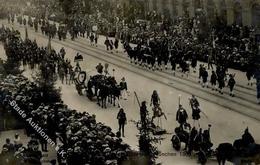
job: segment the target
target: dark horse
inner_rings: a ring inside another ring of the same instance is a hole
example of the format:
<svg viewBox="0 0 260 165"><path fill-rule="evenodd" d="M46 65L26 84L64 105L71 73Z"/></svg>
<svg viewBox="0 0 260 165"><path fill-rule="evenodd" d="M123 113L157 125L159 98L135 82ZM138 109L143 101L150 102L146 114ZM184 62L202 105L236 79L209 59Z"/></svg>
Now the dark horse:
<svg viewBox="0 0 260 165"><path fill-rule="evenodd" d="M135 48L134 49L128 44L124 44L125 53L126 51L130 59L131 63L134 62L136 63L137 57L139 51Z"/></svg>
<svg viewBox="0 0 260 165"><path fill-rule="evenodd" d="M254 163L257 165L259 165L260 163L260 145L258 144L252 143L247 146L244 146L241 140L242 139L239 139L235 141L233 145L229 143L223 143L218 146L217 151L217 160L219 165L225 165L225 162L228 161L232 162L237 165L244 164L248 164Z"/></svg>
<svg viewBox="0 0 260 165"><path fill-rule="evenodd" d="M115 106L116 105L116 101L118 101L118 107L120 107L119 100L121 93L120 88L117 84L114 77L108 77L101 75L96 75L92 77L91 77L87 85L87 97L91 100L93 100L93 97L97 96L98 105L99 105L103 108L107 108L106 103L108 99L109 101L109 102Z"/></svg>
<svg viewBox="0 0 260 165"><path fill-rule="evenodd" d="M103 108L107 108L106 104L107 98L109 95L109 86L108 86L104 83L100 83L97 87L98 91L97 92L97 99L98 103L97 104ZM100 103L101 100L101 105Z"/></svg>

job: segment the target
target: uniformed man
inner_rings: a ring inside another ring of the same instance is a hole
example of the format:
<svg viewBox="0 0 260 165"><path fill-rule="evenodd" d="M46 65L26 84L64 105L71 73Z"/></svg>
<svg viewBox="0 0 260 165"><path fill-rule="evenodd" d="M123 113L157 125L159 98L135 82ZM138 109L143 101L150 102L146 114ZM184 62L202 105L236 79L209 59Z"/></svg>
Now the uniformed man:
<svg viewBox="0 0 260 165"><path fill-rule="evenodd" d="M104 68L100 62L96 67L98 73L101 74L103 73L103 68Z"/></svg>
<svg viewBox="0 0 260 165"><path fill-rule="evenodd" d="M230 89L230 96L234 97L235 96L233 90L236 83L235 78L234 80L234 75L230 75L229 78L230 76L228 83L228 85Z"/></svg>
<svg viewBox="0 0 260 165"><path fill-rule="evenodd" d="M125 78L124 76L121 80L120 84L121 94L122 98L125 100L127 100L127 89L128 91L126 80L125 82Z"/></svg>
<svg viewBox="0 0 260 165"><path fill-rule="evenodd" d="M124 127L126 123L127 120L126 115L124 111L125 110L121 108L118 113L117 116L119 126L119 130L120 134L124 137Z"/></svg>
<svg viewBox="0 0 260 165"><path fill-rule="evenodd" d="M186 111L182 106L183 105L179 105L179 108L176 114L176 122L177 120L180 125L180 127L184 126L182 125L185 124L188 118L188 115Z"/></svg>
<svg viewBox="0 0 260 165"><path fill-rule="evenodd" d="M151 102L150 106L152 106L153 104L154 107L158 105L159 103L160 105L160 98L156 90L154 90L152 95L151 98Z"/></svg>

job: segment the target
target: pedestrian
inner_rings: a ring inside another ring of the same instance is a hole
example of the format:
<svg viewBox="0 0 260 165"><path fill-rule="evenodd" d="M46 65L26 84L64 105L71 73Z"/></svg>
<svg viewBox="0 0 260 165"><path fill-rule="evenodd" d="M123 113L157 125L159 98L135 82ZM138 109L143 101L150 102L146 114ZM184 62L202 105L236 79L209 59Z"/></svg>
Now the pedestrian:
<svg viewBox="0 0 260 165"><path fill-rule="evenodd" d="M142 127L145 128L147 127L147 117L148 111L147 110L146 101L143 101L141 104L140 111L140 115Z"/></svg>
<svg viewBox="0 0 260 165"><path fill-rule="evenodd" d="M257 96L257 103L260 104L260 69L257 69L254 74L255 80L256 78L256 82ZM257 68L260 68L259 64Z"/></svg>
<svg viewBox="0 0 260 165"><path fill-rule="evenodd" d="M63 66L61 66L59 70L59 76L62 83L63 85L64 81L65 75L65 70Z"/></svg>
<svg viewBox="0 0 260 165"><path fill-rule="evenodd" d="M24 26L26 26L26 19L24 17L23 22Z"/></svg>
<svg viewBox="0 0 260 165"><path fill-rule="evenodd" d="M202 78L202 86L204 89L205 85L208 89L208 81L207 83L208 79L208 73L206 69L207 68L203 68L202 75L201 74Z"/></svg>
<svg viewBox="0 0 260 165"><path fill-rule="evenodd" d="M95 36L94 41L95 39L95 46L98 47L98 34L96 32Z"/></svg>
<svg viewBox="0 0 260 165"><path fill-rule="evenodd" d="M193 72L196 73L197 61L197 55L196 54L192 54L191 65L193 69Z"/></svg>
<svg viewBox="0 0 260 165"><path fill-rule="evenodd" d="M198 129L200 126L200 122L199 124L200 116L201 109L197 106L197 107L192 108L192 118L194 122L193 123L194 128L195 126L196 120L198 124Z"/></svg>
<svg viewBox="0 0 260 165"><path fill-rule="evenodd" d="M126 80L125 82L125 78L124 76L121 80L120 84L121 94L122 98L125 100L127 100L127 89L128 91Z"/></svg>
<svg viewBox="0 0 260 165"><path fill-rule="evenodd" d="M219 86L219 93L223 95L223 89L225 86L225 79L224 81L225 77L225 73L222 71L220 71L217 75L218 82Z"/></svg>
<svg viewBox="0 0 260 165"><path fill-rule="evenodd" d="M215 72L216 71L212 71L210 82L212 87L212 90L216 90L216 86L217 76Z"/></svg>
<svg viewBox="0 0 260 165"><path fill-rule="evenodd" d="M107 63L105 63L104 70L105 75L109 75L109 64Z"/></svg>
<svg viewBox="0 0 260 165"><path fill-rule="evenodd" d="M179 105L179 107L176 114L176 121L178 121L178 124L179 122L181 129L185 123L188 123L186 122L188 118L188 115L186 111L182 106L183 105Z"/></svg>
<svg viewBox="0 0 260 165"><path fill-rule="evenodd" d="M104 68L100 62L96 67L97 72L100 74L104 73L103 72L103 68Z"/></svg>
<svg viewBox="0 0 260 165"><path fill-rule="evenodd" d="M112 54L113 52L114 44L112 40L111 39L109 44L110 48Z"/></svg>
<svg viewBox="0 0 260 165"><path fill-rule="evenodd" d="M47 145L47 141L43 138L45 137L39 137L39 139L41 146L43 152L48 152ZM47 127L46 123L43 128L43 131L46 132L47 132L46 125Z"/></svg>
<svg viewBox="0 0 260 165"><path fill-rule="evenodd" d="M155 107L159 104L160 104L160 98L157 91L155 90L154 89L152 96L151 97L151 101L150 106L154 105L152 106Z"/></svg>
<svg viewBox="0 0 260 165"><path fill-rule="evenodd" d="M198 81L200 84L202 76L204 70L204 66L201 64L200 63L199 70L199 75L198 79L199 79Z"/></svg>
<svg viewBox="0 0 260 165"><path fill-rule="evenodd" d="M124 133L124 128L127 123L127 120L126 115L123 108L121 108L118 113L117 116L119 127L119 131L123 138L124 136L125 138Z"/></svg>
<svg viewBox="0 0 260 165"><path fill-rule="evenodd" d="M192 95L192 97L190 99L190 105L192 109L194 109L200 106L200 105L196 97L194 96L196 95Z"/></svg>
<svg viewBox="0 0 260 165"><path fill-rule="evenodd" d="M14 137L14 145L16 152L22 145L22 143L20 137L18 133L16 133Z"/></svg>
<svg viewBox="0 0 260 165"><path fill-rule="evenodd" d="M231 75L230 73L229 78L228 84L230 91L230 96L234 97L235 96L233 90L236 83L235 79L234 78L235 75Z"/></svg>
<svg viewBox="0 0 260 165"><path fill-rule="evenodd" d="M9 152L15 152L15 148L13 142L12 144L9 138L8 139L7 137L6 142L3 146L2 148L6 148L8 151Z"/></svg>
<svg viewBox="0 0 260 165"><path fill-rule="evenodd" d="M114 45L116 52L117 54L118 52L119 41L118 38L115 38Z"/></svg>
<svg viewBox="0 0 260 165"><path fill-rule="evenodd" d="M173 76L175 76L176 68L176 59L174 55L171 55L170 60L172 68L173 74Z"/></svg>
<svg viewBox="0 0 260 165"><path fill-rule="evenodd" d="M92 46L94 46L94 41L95 37L93 33L91 33L90 38L91 47Z"/></svg>
<svg viewBox="0 0 260 165"><path fill-rule="evenodd" d="M251 66L248 66L246 73L246 75L248 82L248 87L249 85L253 86L253 81L252 83L254 72L253 74L253 70Z"/></svg>
<svg viewBox="0 0 260 165"><path fill-rule="evenodd" d="M106 39L104 43L106 47L107 51L109 51L110 46L110 42L107 36Z"/></svg>

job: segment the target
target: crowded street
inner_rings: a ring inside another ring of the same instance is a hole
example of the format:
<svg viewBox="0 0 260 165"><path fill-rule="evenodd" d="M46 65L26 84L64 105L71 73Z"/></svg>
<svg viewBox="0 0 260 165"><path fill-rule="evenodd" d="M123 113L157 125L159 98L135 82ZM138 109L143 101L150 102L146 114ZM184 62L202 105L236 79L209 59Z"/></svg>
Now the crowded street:
<svg viewBox="0 0 260 165"><path fill-rule="evenodd" d="M58 33L53 35L41 25L30 26L30 22L35 22L36 18L23 14L23 21L19 22L20 16L16 15L13 22L7 19L0 19L1 29L0 59L4 70L1 74L1 121L0 146L3 146L2 156L0 160L8 165L13 165L10 156L6 162L4 153L8 153L8 140L19 135L23 144L30 149L30 143L37 140L42 144L42 132L37 134L31 129L36 129L25 115L30 117L46 131L50 139L45 139L48 150L38 146L32 150L41 152L41 156L33 161L14 162L14 165L31 164L57 164L61 165L84 164L127 164L140 164L185 165L202 164L217 165L219 160L228 149L228 144L232 144L235 150L236 145L241 145L239 152L246 152L238 156L234 154L232 159L228 158L226 164L242 165L244 161L258 163L260 151L260 127L259 72L259 55L253 56L256 51L252 47L252 60L248 57L241 57L240 62L248 60L248 64L239 64L239 60L223 59L225 57L215 57L215 63L211 63L203 57L196 59L196 66L193 58L198 50L194 48L194 53L189 60L185 61L185 57L179 57L183 53L192 54L187 43L182 53L174 52L175 47L184 47L175 42L170 50L169 62L159 56L155 58L149 54L158 50L150 46L149 50L145 45L133 40L128 43L113 36L99 35L87 37L75 35L70 32L65 34L64 39ZM149 141L151 152L147 155L145 147L145 140ZM64 25L55 21L48 21L49 25L59 27ZM150 40L150 45L159 42L167 42ZM17 149L15 155L20 153L24 152ZM249 69L250 65L252 69L249 77ZM91 27L94 34L96 27ZM12 99L16 101L17 105L12 103ZM9 122L11 118L17 122ZM161 51L163 57L164 46ZM175 53L179 55L173 59ZM223 79L219 78L223 72ZM145 160L138 159L144 156ZM187 133L188 139L184 141ZM222 54L228 53L228 49ZM141 138L147 138L142 142Z"/></svg>

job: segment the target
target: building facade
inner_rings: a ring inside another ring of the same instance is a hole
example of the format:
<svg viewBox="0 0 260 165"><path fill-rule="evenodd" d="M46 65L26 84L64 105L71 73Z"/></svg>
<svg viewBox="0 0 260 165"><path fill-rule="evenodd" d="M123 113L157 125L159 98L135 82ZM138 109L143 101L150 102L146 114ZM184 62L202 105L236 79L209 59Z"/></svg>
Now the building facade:
<svg viewBox="0 0 260 165"><path fill-rule="evenodd" d="M144 0L147 4L149 11L156 11L161 14L164 15L168 14L173 18L187 16L191 18L195 16L199 12L203 12L208 19L214 19L218 16L224 19L229 26L234 23L241 24L245 26L249 26L253 25L256 26L260 26L260 0Z"/></svg>

